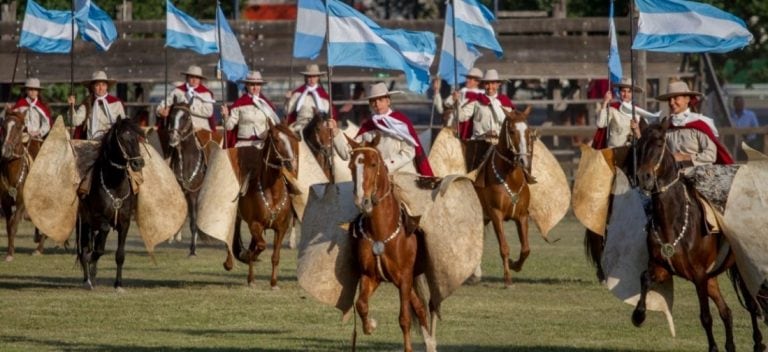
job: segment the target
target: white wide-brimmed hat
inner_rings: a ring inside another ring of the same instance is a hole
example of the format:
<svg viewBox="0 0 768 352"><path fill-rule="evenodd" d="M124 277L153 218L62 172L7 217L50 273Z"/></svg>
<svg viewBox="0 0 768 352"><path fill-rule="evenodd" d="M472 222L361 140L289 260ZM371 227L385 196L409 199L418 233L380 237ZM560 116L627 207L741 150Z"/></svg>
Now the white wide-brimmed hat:
<svg viewBox="0 0 768 352"><path fill-rule="evenodd" d="M186 72L181 72L182 75L198 77L202 79L206 79L208 78L203 75L201 67L200 67L196 65L190 65L187 70Z"/></svg>
<svg viewBox="0 0 768 352"><path fill-rule="evenodd" d="M109 79L107 75L104 71L95 71L92 75L92 76L90 80L83 81L83 84L90 86L94 83L99 82L105 82L110 86L116 83L116 80L112 79Z"/></svg>
<svg viewBox="0 0 768 352"><path fill-rule="evenodd" d="M502 82L506 81L506 79L500 78L497 70L493 69L490 69L485 72L485 74L480 81L485 82Z"/></svg>
<svg viewBox="0 0 768 352"><path fill-rule="evenodd" d="M388 96L395 94L399 94L403 92L399 91L389 91L387 85L384 83L377 83L370 86L368 92L368 96L364 99L369 100L374 99L379 97Z"/></svg>
<svg viewBox="0 0 768 352"><path fill-rule="evenodd" d="M635 85L632 85L631 79L626 77L621 79L620 83L614 83L613 86L620 88L628 88L632 89L637 92L642 93L645 91L640 87Z"/></svg>
<svg viewBox="0 0 768 352"><path fill-rule="evenodd" d="M249 71L245 79L241 80L239 80L239 82L246 83L254 83L263 84L267 82L263 79L260 71Z"/></svg>
<svg viewBox="0 0 768 352"><path fill-rule="evenodd" d="M306 66L306 71L303 71L300 73L306 76L318 76L322 75L326 73L325 71L320 71L319 66L316 64L311 64Z"/></svg>
<svg viewBox="0 0 768 352"><path fill-rule="evenodd" d="M483 77L483 72L479 68L473 67L475 68L470 69L468 73L464 74L463 75L463 76L468 77L475 78L479 80L481 80Z"/></svg>
<svg viewBox="0 0 768 352"><path fill-rule="evenodd" d="M690 96L696 96L700 97L704 94L695 91L691 91L687 83L683 81L676 81L669 83L667 93L658 96L654 99L661 101L666 101L673 97L685 95Z"/></svg>
<svg viewBox="0 0 768 352"><path fill-rule="evenodd" d="M27 78L25 82L24 87L28 89L36 89L40 90L41 89L40 80L36 78Z"/></svg>

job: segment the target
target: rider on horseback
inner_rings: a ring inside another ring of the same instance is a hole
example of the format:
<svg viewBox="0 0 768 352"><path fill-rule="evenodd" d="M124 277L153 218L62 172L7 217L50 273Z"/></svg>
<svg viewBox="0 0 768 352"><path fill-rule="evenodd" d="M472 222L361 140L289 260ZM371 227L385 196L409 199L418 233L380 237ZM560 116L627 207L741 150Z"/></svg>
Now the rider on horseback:
<svg viewBox="0 0 768 352"><path fill-rule="evenodd" d="M355 140L371 142L377 134L381 135L381 139L376 147L380 153L390 174L397 171L416 173L425 176L433 176L433 173L414 128L408 117L391 109L391 100L390 95L402 92L396 91L389 91L385 83L378 83L371 86L367 98L374 115L362 124ZM350 147L334 121L330 123L333 130L335 148L343 160L348 160L351 153Z"/></svg>
<svg viewBox="0 0 768 352"><path fill-rule="evenodd" d="M7 104L6 109L12 111L19 112L25 115L25 127L31 138L44 139L50 130L52 122L51 114L48 106L44 103L40 94L41 88L39 79L35 78L30 78L26 80L24 87L26 91L26 96L19 99L13 107Z"/></svg>
<svg viewBox="0 0 768 352"><path fill-rule="evenodd" d="M439 93L440 89L441 79L436 79L433 83L433 88L435 92L433 103L438 113L443 114L445 110L454 109L458 100L458 106L463 106L468 103L470 98L476 99L476 96L485 95L484 89L479 88L484 73L478 68L472 68L469 72L463 75L466 77L465 86L457 91L454 91L444 102ZM463 125L467 123L466 121L459 126L459 132L467 132L459 137L463 139L470 139L471 130ZM448 126L453 126L455 115L452 114L446 124Z"/></svg>
<svg viewBox="0 0 768 352"><path fill-rule="evenodd" d="M215 101L212 92L206 87L201 82L207 78L202 74L202 70L199 66L191 65L186 72L182 72L185 77L185 83L173 89L169 94L157 107L156 112L161 118L167 118L170 112L171 105L175 102L183 102L189 104L194 128L195 131L203 130L211 132L215 131L216 122L213 114Z"/></svg>
<svg viewBox="0 0 768 352"><path fill-rule="evenodd" d="M260 71L250 71L245 79L238 81L245 84L246 92L229 108L222 106L221 111L225 121L225 127L227 130L227 137L228 145L237 147L246 146L253 146L261 150L264 145L264 139L269 129L269 119L274 124L278 124L280 120L276 113L273 105L261 92L262 85L267 82L263 80Z"/></svg>
<svg viewBox="0 0 768 352"><path fill-rule="evenodd" d="M125 117L125 113L123 104L120 99L108 93L108 88L116 83L116 80L109 79L104 71L97 71L92 74L92 79L82 82L89 87L90 96L75 109L75 98L72 94L67 98L72 116L72 125L76 127L74 139L100 139L103 135L116 121L118 117Z"/></svg>
<svg viewBox="0 0 768 352"><path fill-rule="evenodd" d="M659 117L659 113L654 114L636 106L634 108L634 119L632 116L633 112L632 103L633 92L643 93L643 89L637 86L631 85L631 80L627 78L623 78L620 83L612 85L619 89L620 98L621 102L612 102L613 96L611 90L606 91L603 103L598 115L596 122L598 129L593 140L593 148L598 149L626 146L630 144L633 130L636 138L639 138L640 132L637 122L642 118L655 122Z"/></svg>
<svg viewBox="0 0 768 352"><path fill-rule="evenodd" d="M502 83L506 81L500 78L498 72L494 69L489 69L485 74L481 81L485 90L485 94L475 94L467 97L467 102L463 104L459 110L459 122L472 121L471 125L466 127L472 129L471 139L482 139L488 141L492 144L498 143L499 133L503 122L506 117L506 112L517 109L507 96L499 94L499 89Z"/></svg>
<svg viewBox="0 0 768 352"><path fill-rule="evenodd" d="M305 84L293 91L286 94L286 101L284 110L287 114L287 121L294 132L299 136L305 126L311 121L315 114L315 110L322 113L330 113L333 119L337 119L337 113L330 105L330 97L320 84L320 76L326 73L325 71L320 71L319 66L315 64L311 64L307 66L306 71L301 72L304 76Z"/></svg>

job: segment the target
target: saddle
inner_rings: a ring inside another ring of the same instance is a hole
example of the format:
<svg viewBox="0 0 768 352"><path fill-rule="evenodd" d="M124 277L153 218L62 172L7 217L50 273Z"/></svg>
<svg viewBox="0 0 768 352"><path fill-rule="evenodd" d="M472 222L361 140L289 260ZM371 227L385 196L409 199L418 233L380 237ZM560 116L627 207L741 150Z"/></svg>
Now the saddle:
<svg viewBox="0 0 768 352"><path fill-rule="evenodd" d="M246 195L251 179L255 177L255 173L259 165L263 164L263 155L264 149L259 149L252 146L225 149L229 153L229 158L240 186L240 196ZM296 195L301 193L294 183L287 180L286 184L290 195Z"/></svg>

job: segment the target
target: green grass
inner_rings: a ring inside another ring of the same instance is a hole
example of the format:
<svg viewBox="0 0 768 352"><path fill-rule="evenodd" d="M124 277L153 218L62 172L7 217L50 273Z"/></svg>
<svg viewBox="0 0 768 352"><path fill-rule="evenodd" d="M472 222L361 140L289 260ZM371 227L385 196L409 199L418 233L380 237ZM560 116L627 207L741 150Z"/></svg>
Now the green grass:
<svg viewBox="0 0 768 352"><path fill-rule="evenodd" d="M222 263L226 255L222 244L203 245L196 258L187 258L187 243L163 244L156 249L157 265L152 264L132 226L123 278L126 292L119 294L113 290L115 234L110 235L107 255L101 259L96 290L88 291L81 288L81 274L72 250L49 248L44 256L30 256L33 246L29 223L24 223L17 241L17 254L13 262L0 262L0 351L84 350L101 351L211 350L232 351L332 351L349 350L353 323L341 324L339 312L312 299L297 285L295 273L297 251L283 249L280 276L280 291L270 290L268 282L270 249L257 265L257 285L253 288L246 287L247 266L240 264L231 272L224 271ZM484 281L479 285L462 287L443 304L443 320L438 323L438 347L440 351L702 351L706 349L706 339L700 323L693 285L678 278L674 309L678 337L672 338L661 313L651 312L643 328L634 328L629 320L633 307L619 301L598 283L583 254L582 241L583 229L573 217L568 217L550 235L557 243L547 244L532 230L532 253L522 272L513 276L514 286L503 290L498 248L493 235L487 232L483 265ZM394 287L386 283L375 294L371 302L372 315L378 320L379 327L372 336L358 335L358 347L363 351L401 350L401 336L397 320L398 304ZM720 284L733 311L737 348L751 351L751 330L747 314L739 305L727 279L722 276ZM725 345L722 324L712 303L716 340L721 348ZM518 248L516 234L508 223L508 237L515 255ZM417 351L424 348L415 329L412 333Z"/></svg>

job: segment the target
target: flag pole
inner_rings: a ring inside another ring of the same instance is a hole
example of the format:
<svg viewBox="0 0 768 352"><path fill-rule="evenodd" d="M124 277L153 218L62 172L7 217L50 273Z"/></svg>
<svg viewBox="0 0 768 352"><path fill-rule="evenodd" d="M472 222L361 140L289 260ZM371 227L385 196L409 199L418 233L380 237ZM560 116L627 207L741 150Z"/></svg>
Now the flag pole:
<svg viewBox="0 0 768 352"><path fill-rule="evenodd" d="M634 13L635 9L634 5L634 1L630 1L629 18L630 48L630 89L632 92L632 99L631 103L632 107L631 111L632 115L632 120L634 120L636 115L635 112L635 72L636 74L634 51L632 48L632 44L635 36L634 25ZM633 186L637 186L637 138L632 130L631 137L631 147L633 159L630 181ZM637 122L639 125L639 119Z"/></svg>
<svg viewBox="0 0 768 352"><path fill-rule="evenodd" d="M330 14L330 10L328 0L325 1L326 13L326 58L328 69L327 74L329 90L328 91L329 101L328 114L331 119L338 118L333 116L333 98L332 79L333 75L332 70L332 66L330 60ZM334 168L333 163L334 158L330 158L330 182L334 184L336 183ZM293 69L293 66L290 68Z"/></svg>
<svg viewBox="0 0 768 352"><path fill-rule="evenodd" d="M451 3L452 8L451 11L452 30L453 52L454 76L454 91L459 91L458 82L458 70L457 47L457 37L455 25L456 23L456 13L455 0L452 0ZM459 121L459 102L455 101L453 104L454 108L453 115L454 113L454 123L457 127L456 130L459 136L463 135L462 131L458 131Z"/></svg>
<svg viewBox="0 0 768 352"><path fill-rule="evenodd" d="M21 47L17 45L17 49L16 53L14 66L10 88L8 92L8 94L6 98L6 101L13 101L12 98L12 92L15 81L16 73L18 65L20 55Z"/></svg>
<svg viewBox="0 0 768 352"><path fill-rule="evenodd" d="M75 41L74 43L75 37L75 0L72 0L71 5L71 12L72 16L71 21L71 38L70 61L70 95L74 95L74 55Z"/></svg>
<svg viewBox="0 0 768 352"><path fill-rule="evenodd" d="M222 93L222 106L226 105L226 90L225 81L223 75L222 51L221 36L221 21L226 19L221 19L219 15L220 9L220 2L217 0L216 4L217 6L216 17L217 35L218 53L219 59L218 70L217 75L220 81ZM226 129L224 129L222 138L224 147L224 149L228 149L227 142L226 133Z"/></svg>

